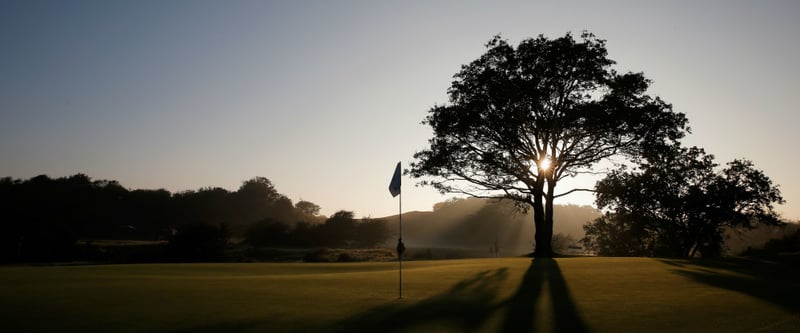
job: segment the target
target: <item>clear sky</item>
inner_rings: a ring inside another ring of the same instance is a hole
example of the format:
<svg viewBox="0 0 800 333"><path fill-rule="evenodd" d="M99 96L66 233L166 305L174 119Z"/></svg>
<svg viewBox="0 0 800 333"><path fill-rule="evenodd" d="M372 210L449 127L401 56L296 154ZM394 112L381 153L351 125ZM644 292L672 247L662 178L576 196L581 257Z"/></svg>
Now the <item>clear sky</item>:
<svg viewBox="0 0 800 333"><path fill-rule="evenodd" d="M800 91L800 1L214 1L0 1L0 175L26 179L43 173L55 178L82 172L96 179L115 179L128 188L165 188L173 192L210 186L236 190L243 180L264 175L293 200L305 199L319 204L326 215L345 208L361 216L377 217L396 213L398 206L387 189L396 161L411 162L413 153L424 148L432 132L420 123L431 106L447 102L446 91L459 67L483 54L485 43L498 32L513 42L540 34L552 37L588 30L608 41L609 54L620 71L643 71L654 83L651 91L688 115L693 132L684 142L703 147L721 162L743 157L750 159L782 188L787 204L778 208L789 219L800 219L800 182L796 174L800 159L794 146L800 141L797 95ZM446 199L430 188L412 188L413 179L404 179L403 210L430 210L433 204ZM561 203L592 204L590 194L563 197ZM593 186L594 179L579 179L558 187Z"/></svg>

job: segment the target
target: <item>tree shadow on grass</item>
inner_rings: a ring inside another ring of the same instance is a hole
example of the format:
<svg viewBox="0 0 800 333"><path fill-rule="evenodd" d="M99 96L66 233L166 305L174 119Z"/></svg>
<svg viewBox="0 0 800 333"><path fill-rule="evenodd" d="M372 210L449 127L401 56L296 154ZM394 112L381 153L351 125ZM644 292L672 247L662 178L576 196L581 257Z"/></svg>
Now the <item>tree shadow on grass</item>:
<svg viewBox="0 0 800 333"><path fill-rule="evenodd" d="M771 303L795 313L800 312L800 268L795 261L765 260L750 258L733 258L722 260L697 260L677 262L665 260L663 262L677 267L673 272L690 278L701 283L746 294Z"/></svg>
<svg viewBox="0 0 800 333"><path fill-rule="evenodd" d="M411 330L415 326L439 322L449 322L455 324L458 330L466 332L480 325L497 309L496 294L500 283L508 277L508 268L494 270L484 271L477 274L456 284L443 293L409 306L399 303L395 303L381 306L340 322L333 331L340 332L394 332Z"/></svg>
<svg viewBox="0 0 800 333"><path fill-rule="evenodd" d="M575 305L557 262L550 258L539 258L534 260L524 276L523 281L516 293L505 302L509 309L501 332L533 332L535 328L536 312L536 307L542 297L545 286L549 290L554 318L554 332L573 332L578 333L589 332L588 328L582 319Z"/></svg>
<svg viewBox="0 0 800 333"><path fill-rule="evenodd" d="M497 300L496 296L501 282L508 277L507 268L482 272L460 282L441 294L411 305L406 305L397 303L378 307L339 322L334 332L369 332L373 331L390 332L412 331L429 324L445 323L449 330L467 332L480 330L482 325L498 311L506 311L501 328L501 332L534 332L537 314L536 307L545 291L549 290L552 302L555 332L588 332L589 330L581 318L555 260L544 258L534 260L526 272L519 287L513 295L503 300Z"/></svg>

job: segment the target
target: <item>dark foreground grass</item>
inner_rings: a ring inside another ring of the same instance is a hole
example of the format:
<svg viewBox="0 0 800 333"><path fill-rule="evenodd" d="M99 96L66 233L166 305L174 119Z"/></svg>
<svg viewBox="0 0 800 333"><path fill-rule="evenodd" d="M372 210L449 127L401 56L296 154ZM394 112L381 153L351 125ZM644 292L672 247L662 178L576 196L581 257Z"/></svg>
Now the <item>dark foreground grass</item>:
<svg viewBox="0 0 800 333"><path fill-rule="evenodd" d="M0 330L7 332L408 332L734 332L800 332L800 270L796 263L754 261L741 259L712 262L626 258L566 258L551 260L517 258L404 262L404 299L397 300L397 263L292 264L172 264L26 267L0 267Z"/></svg>

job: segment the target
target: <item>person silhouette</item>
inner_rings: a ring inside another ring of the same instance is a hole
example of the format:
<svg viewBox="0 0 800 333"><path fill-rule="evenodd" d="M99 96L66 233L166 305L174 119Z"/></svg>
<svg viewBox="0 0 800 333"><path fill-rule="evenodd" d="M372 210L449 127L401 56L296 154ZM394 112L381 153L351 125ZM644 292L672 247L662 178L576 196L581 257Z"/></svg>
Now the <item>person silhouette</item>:
<svg viewBox="0 0 800 333"><path fill-rule="evenodd" d="M402 241L402 237L398 239L398 244L396 249L397 251L398 257L402 258L403 255L406 249Z"/></svg>

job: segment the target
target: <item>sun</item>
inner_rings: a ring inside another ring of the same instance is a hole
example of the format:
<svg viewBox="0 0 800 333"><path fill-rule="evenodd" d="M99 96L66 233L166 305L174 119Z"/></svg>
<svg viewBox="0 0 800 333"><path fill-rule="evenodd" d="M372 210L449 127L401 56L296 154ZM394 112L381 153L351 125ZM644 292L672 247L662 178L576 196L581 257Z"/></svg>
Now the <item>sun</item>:
<svg viewBox="0 0 800 333"><path fill-rule="evenodd" d="M531 171L535 172L540 170L543 171L547 171L551 169L552 164L552 160L548 157L539 161L533 160L531 162Z"/></svg>
<svg viewBox="0 0 800 333"><path fill-rule="evenodd" d="M544 158L538 162L539 168L540 169L544 171L549 170L551 166L551 162L550 158Z"/></svg>

